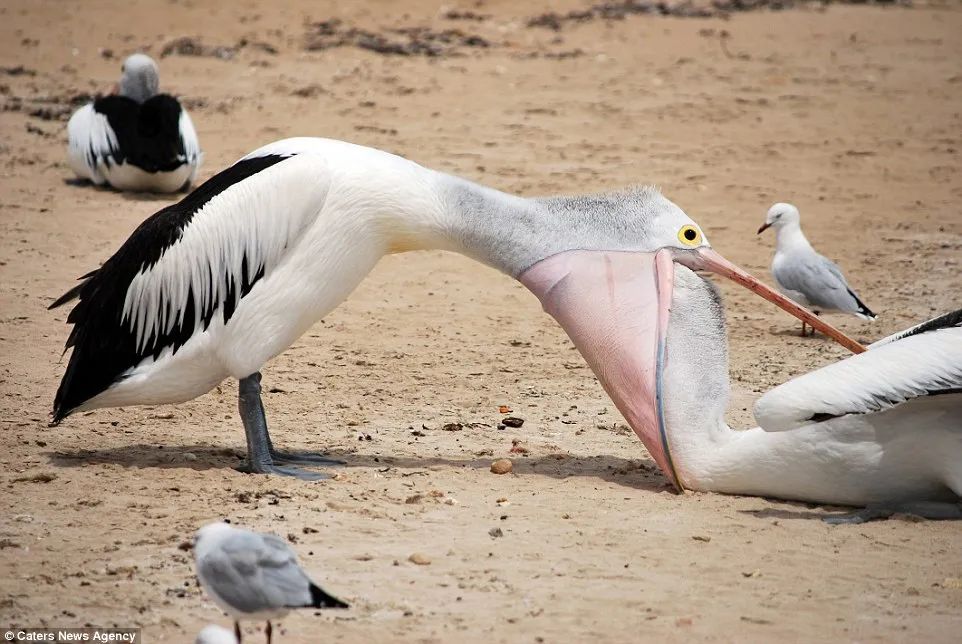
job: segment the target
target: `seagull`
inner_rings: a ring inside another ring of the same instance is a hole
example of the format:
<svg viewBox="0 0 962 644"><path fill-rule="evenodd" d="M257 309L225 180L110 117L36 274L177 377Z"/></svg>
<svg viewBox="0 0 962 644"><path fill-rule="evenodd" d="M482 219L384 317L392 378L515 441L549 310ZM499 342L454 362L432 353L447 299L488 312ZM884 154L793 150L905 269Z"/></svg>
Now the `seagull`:
<svg viewBox="0 0 962 644"><path fill-rule="evenodd" d="M545 309L562 325L664 472L677 489L757 496L863 508L850 515L827 517L830 523L856 523L901 512L937 519L962 519L962 309L932 320L870 345L869 350L795 378L765 393L753 407L759 427L734 431L726 422L730 386L724 309L716 287L693 271L704 269L705 255L668 245L654 253L566 252L544 259L521 274L521 281L538 294Z"/></svg>
<svg viewBox="0 0 962 644"><path fill-rule="evenodd" d="M211 624L202 629L195 640L195 644L239 644L239 641L233 632L220 626Z"/></svg>
<svg viewBox="0 0 962 644"><path fill-rule="evenodd" d="M157 64L147 55L137 53L126 58L122 66L118 93L100 97L78 109L68 122L68 161L77 176L99 185L108 184L118 190L168 193L183 189L192 183L202 160L202 154L194 126L187 112L173 96L159 93L159 74Z"/></svg>
<svg viewBox="0 0 962 644"><path fill-rule="evenodd" d="M515 278L543 259L574 250L633 254L671 245L700 256L707 267L747 287L856 352L863 347L782 295L764 285L714 252L700 229L683 210L652 187L634 188L596 195L526 198L504 193L376 149L328 139L296 138L274 142L249 154L204 183L180 201L150 216L104 264L51 304L50 309L77 300L66 321L73 326L65 346L73 349L54 401L53 423L75 412L107 407L177 403L202 395L230 376L239 380L239 410L248 443L243 471L316 480L329 475L295 466L335 464L322 454L286 453L273 448L261 398L261 368L342 302L385 254L424 249L457 251ZM585 291L565 306L591 306L597 294ZM604 290L632 281L630 272L596 286ZM594 326L617 311L594 307ZM607 353L626 352L632 347L612 345Z"/></svg>
<svg viewBox="0 0 962 644"><path fill-rule="evenodd" d="M240 619L263 619L267 621L266 630L267 644L271 643L272 629L271 620L283 617L293 608L349 608L348 604L330 595L311 581L297 563L295 554L284 540L274 535L257 533L233 527L225 522L215 522L204 526L197 533L194 546L197 575L201 585L218 606L234 619L234 634L239 644L241 640Z"/></svg>
<svg viewBox="0 0 962 644"><path fill-rule="evenodd" d="M786 203L776 203L768 211L765 222L757 231L759 235L771 226L776 230L776 250L771 267L772 274L779 289L786 295L803 306L812 308L817 315L822 311L836 311L850 313L864 320L873 320L877 317L861 300L847 282L840 268L833 262L815 251L800 228L800 212L794 205ZM805 336L807 327L803 321L801 335Z"/></svg>

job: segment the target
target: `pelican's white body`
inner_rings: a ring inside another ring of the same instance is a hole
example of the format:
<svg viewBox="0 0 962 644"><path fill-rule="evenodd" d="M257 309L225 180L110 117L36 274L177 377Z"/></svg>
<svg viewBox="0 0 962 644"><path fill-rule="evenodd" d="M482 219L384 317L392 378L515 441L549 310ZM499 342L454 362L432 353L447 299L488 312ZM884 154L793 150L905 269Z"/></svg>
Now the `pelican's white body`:
<svg viewBox="0 0 962 644"><path fill-rule="evenodd" d="M88 401L81 408L184 402L207 392L227 377L243 378L259 370L263 364L286 349L312 325L341 303L356 287L384 254L429 245L436 248L446 244L428 231L439 230L444 207L435 184L440 175L395 155L343 142L319 139L288 139L262 148L248 157L276 154L295 155L249 178L215 197L199 212L180 240L157 264L137 279L169 284L185 274L183 266L213 260L246 247L254 260L268 255L275 265L241 301L226 326L218 314L206 330L199 330L175 353L167 348L157 359L147 358L106 391ZM144 329L166 321L148 319L157 316L155 296L148 283L133 321ZM136 282L128 293L128 301L138 295ZM409 240L411 247L397 247L398 240Z"/></svg>
<svg viewBox="0 0 962 644"><path fill-rule="evenodd" d="M183 107L180 118L180 129L186 150L186 162L172 171L148 172L126 162L118 164L106 162L106 152L117 147L116 136L104 115L97 113L92 103L79 108L71 117L68 123L68 163L78 177L89 180L96 185L108 184L117 190L167 193L174 192L193 182L202 159L196 132L189 116ZM89 147L105 152L96 163L91 164L83 151Z"/></svg>
<svg viewBox="0 0 962 644"><path fill-rule="evenodd" d="M109 185L119 190L167 193L174 192L193 182L203 157L195 128L185 108L179 105L178 130L184 153L179 166L169 171L148 172L126 161L117 164L113 156L120 148L117 137L106 116L96 110L93 102L80 107L71 117L68 123L68 163L78 177L89 180L96 185ZM125 59L118 92L141 105L159 92L159 73L156 63L145 54L134 54Z"/></svg>
<svg viewBox="0 0 962 644"><path fill-rule="evenodd" d="M733 430L723 421L729 397L727 353L721 314L703 281L681 268L677 273L669 339L665 389L665 411L673 459L683 483L688 489L860 506L876 502L912 500L956 500L962 497L962 394L924 396L899 402L908 393L949 377L962 381L962 327L946 328L888 343L800 377L768 392L755 406L755 416L761 427L741 431ZM819 422L811 422L811 408L835 413L854 412ZM893 406L878 401L884 398L897 401Z"/></svg>

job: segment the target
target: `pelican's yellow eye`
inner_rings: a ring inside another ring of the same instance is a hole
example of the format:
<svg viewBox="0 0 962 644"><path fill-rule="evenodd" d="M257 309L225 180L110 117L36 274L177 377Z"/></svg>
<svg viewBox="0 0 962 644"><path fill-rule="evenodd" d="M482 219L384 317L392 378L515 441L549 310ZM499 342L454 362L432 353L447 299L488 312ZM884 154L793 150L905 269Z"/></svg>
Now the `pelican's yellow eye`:
<svg viewBox="0 0 962 644"><path fill-rule="evenodd" d="M681 228L678 233L678 238L684 245L691 246L696 246L700 244L702 239L701 233L697 227L690 225L686 225Z"/></svg>

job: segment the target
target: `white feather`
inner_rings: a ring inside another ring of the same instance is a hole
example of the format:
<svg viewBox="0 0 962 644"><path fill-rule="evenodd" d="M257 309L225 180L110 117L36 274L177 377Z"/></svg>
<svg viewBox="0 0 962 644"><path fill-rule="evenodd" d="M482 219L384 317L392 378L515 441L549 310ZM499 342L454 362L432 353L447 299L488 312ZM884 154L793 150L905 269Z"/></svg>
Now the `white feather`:
<svg viewBox="0 0 962 644"><path fill-rule="evenodd" d="M935 389L962 388L962 327L951 327L919 334L880 346L796 378L769 391L756 402L754 412L757 422L767 431L782 431L794 429L809 423L814 414L842 415L871 413L890 408Z"/></svg>
<svg viewBox="0 0 962 644"><path fill-rule="evenodd" d="M112 163L112 151L118 149L116 136L109 124L107 117L95 111L92 102L78 109L72 116L68 123L68 158L70 166L79 177L89 180L100 186L106 182L105 173Z"/></svg>

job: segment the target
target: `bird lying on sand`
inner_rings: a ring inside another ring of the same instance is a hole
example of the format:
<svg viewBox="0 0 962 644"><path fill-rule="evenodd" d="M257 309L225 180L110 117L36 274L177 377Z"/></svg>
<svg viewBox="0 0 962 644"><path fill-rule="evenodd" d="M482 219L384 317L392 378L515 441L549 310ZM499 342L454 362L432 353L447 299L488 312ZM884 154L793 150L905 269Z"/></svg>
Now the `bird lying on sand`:
<svg viewBox="0 0 962 644"><path fill-rule="evenodd" d="M189 186L193 181L203 158L194 126L185 109L174 97L159 92L159 75L156 63L145 54L133 54L124 61L117 93L100 97L78 109L68 122L68 158L70 166L81 179L87 179L97 185L108 184L117 190L156 192L173 192Z"/></svg>

